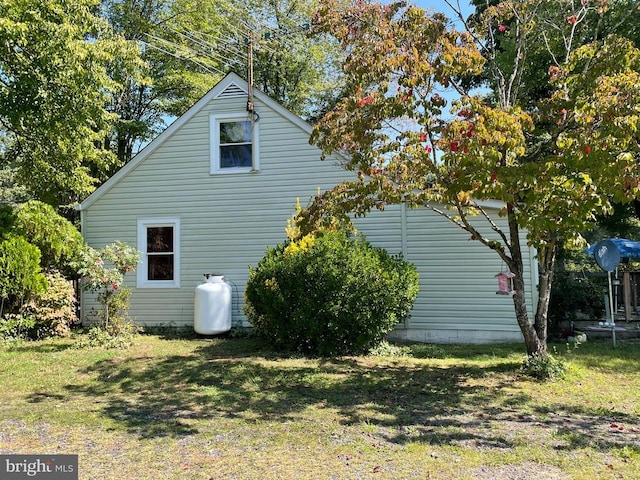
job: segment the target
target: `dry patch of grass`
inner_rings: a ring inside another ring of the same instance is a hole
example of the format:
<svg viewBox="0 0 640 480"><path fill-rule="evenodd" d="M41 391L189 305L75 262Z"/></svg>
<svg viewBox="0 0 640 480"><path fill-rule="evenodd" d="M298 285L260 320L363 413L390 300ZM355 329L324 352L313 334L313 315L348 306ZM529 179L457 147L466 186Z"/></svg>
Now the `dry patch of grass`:
<svg viewBox="0 0 640 480"><path fill-rule="evenodd" d="M50 341L0 346L0 453L78 453L82 479L315 479L322 478L425 479L640 479L640 344L624 343L615 351L607 344L587 344L568 354L570 373L566 379L542 385L518 375L523 346L414 346L413 357L349 357L334 359L308 359L279 356L252 339L166 339L156 336L140 336L127 351L76 350L69 341Z"/></svg>

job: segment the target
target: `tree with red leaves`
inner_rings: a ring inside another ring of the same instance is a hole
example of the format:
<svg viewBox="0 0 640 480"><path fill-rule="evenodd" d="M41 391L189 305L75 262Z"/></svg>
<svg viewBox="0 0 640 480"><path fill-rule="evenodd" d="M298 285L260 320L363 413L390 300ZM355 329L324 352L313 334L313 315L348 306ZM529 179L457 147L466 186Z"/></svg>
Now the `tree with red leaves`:
<svg viewBox="0 0 640 480"><path fill-rule="evenodd" d="M412 207L432 209L496 253L513 274L515 316L523 336L528 356L547 357L547 315L557 249L593 224L596 214L608 211L612 202L628 202L639 196L636 155L640 149L638 138L640 119L640 51L626 38L610 36L582 45L575 40L577 28L588 28L587 22L607 14L600 1L573 4L560 0L541 2L534 0L500 2L461 22L465 29L458 30L443 14L430 13L400 0L386 5L357 1L345 9L333 0L324 0L316 16L315 31L335 35L348 55L343 65L348 95L316 125L312 140L327 154L338 152L346 155L345 168L359 172L357 180L340 184L319 196L300 216L300 224L312 228L328 216L366 215L372 209L403 202ZM526 303L522 237L526 235L528 244L536 249L539 268L537 305L530 311ZM546 48L550 60L537 77L528 71L527 55L537 53ZM483 206L483 201L500 200L507 227L500 228ZM530 82L543 77L546 95L532 102ZM441 92L447 89L455 91L458 99L445 106ZM505 42L509 42L510 61L504 62ZM484 87L481 94L473 94L478 85Z"/></svg>

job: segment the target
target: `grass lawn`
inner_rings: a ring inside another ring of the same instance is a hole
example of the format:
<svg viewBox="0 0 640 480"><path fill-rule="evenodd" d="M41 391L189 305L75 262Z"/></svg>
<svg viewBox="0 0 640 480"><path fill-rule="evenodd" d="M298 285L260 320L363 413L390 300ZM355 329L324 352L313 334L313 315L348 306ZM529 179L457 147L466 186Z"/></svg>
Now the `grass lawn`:
<svg viewBox="0 0 640 480"><path fill-rule="evenodd" d="M600 479L640 479L640 343L621 342L615 351L609 343L587 343L566 354L571 369L567 379L542 385L517 374L524 350L521 345L466 346L414 346L413 357L347 357L335 359L308 359L277 356L253 339L190 339L143 335L127 350L74 349L71 339L0 345L0 453L40 454L62 453L79 454L80 479L485 479L490 480Z"/></svg>

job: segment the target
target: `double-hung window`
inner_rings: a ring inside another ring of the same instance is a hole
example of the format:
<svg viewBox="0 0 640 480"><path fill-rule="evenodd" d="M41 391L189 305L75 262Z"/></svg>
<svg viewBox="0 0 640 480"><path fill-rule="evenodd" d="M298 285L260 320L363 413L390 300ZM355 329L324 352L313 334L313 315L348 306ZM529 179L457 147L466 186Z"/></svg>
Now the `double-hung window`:
<svg viewBox="0 0 640 480"><path fill-rule="evenodd" d="M142 253L142 260L137 272L137 287L176 288L180 286L179 276L180 266L179 236L180 220L176 218L163 218L159 219L138 219L138 248Z"/></svg>
<svg viewBox="0 0 640 480"><path fill-rule="evenodd" d="M251 121L247 113L237 115L211 115L210 119L211 137L211 161L210 170L211 174L220 173L238 173L258 171L258 136L257 123Z"/></svg>

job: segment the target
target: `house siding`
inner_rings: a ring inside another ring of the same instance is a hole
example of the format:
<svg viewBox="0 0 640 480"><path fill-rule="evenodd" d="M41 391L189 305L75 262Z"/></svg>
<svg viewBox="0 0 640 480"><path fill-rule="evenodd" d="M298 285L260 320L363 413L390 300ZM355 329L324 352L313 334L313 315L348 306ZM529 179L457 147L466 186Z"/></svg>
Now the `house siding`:
<svg viewBox="0 0 640 480"><path fill-rule="evenodd" d="M233 317L236 322L242 319L242 299L250 265L256 265L264 254L266 246L275 246L285 239L286 220L294 213L297 197L303 205L320 190L328 189L345 178L345 171L329 162L319 161L319 150L308 143L308 134L258 101L254 102L260 117L260 173L210 175L209 114L243 112L247 98L225 98L216 100L201 110L142 162L83 212L83 231L87 242L98 248L117 239L137 246L136 225L139 218L176 217L181 221L181 261L180 268L181 288L135 288L135 274L128 274L125 281L134 291L131 300L130 316L136 321L144 324L189 325L193 324L193 301L195 289L206 272L221 272L234 285ZM93 296L84 294L83 307L85 315L97 307Z"/></svg>
<svg viewBox="0 0 640 480"><path fill-rule="evenodd" d="M506 268L498 255L479 242L470 239L470 234L429 209L407 209L397 206L382 212L373 212L359 223L359 229L373 243L383 246L391 253L402 253L405 259L413 263L419 272L420 291L408 321L398 326L393 336L407 340L457 342L520 341L522 337L515 318L513 302L510 296L496 295L497 281L493 275ZM499 239L484 219L479 216L470 220L480 231L493 239ZM533 278L531 252L525 247L525 279ZM507 223L494 212L494 223L507 230ZM527 306L532 306L534 299L533 291L530 287L526 294ZM526 240L523 235L522 242L526 247Z"/></svg>
<svg viewBox="0 0 640 480"><path fill-rule="evenodd" d="M180 218L180 288L136 288L136 273L126 274L125 283L132 288L130 315L139 324L193 326L194 292L205 272L221 272L233 287L232 315L234 324L245 320L242 312L243 296L249 268L261 259L267 246L275 246L285 239L284 229L295 208L297 198L304 205L318 192L331 188L352 175L330 160L320 161L320 150L308 144L309 132L256 96L254 102L259 118L259 173L210 174L210 115L243 112L247 98L230 95L212 99L167 136L141 161L133 165L82 206L83 233L87 242L97 249L118 239L136 247L137 220L156 218ZM383 212L372 212L368 217L356 219L356 227L374 244L384 247L392 254L401 253L418 267L421 289L410 319L395 330L394 336L410 340L449 342L520 340L511 298L494 294L497 283L493 277L502 267L497 255L478 243L469 240L469 235L430 210L390 206ZM84 321L91 322L91 310L97 308L94 296L84 293L82 303ZM532 306L534 288L530 286L527 301Z"/></svg>
<svg viewBox="0 0 640 480"><path fill-rule="evenodd" d="M420 331L417 335L414 331L413 337L418 340L485 341L489 338L508 340L520 340L521 336L515 317L511 296L496 295L497 282L493 275L506 268L498 256L479 242L471 240L469 234L431 210L423 209L409 210L407 217L407 259L413 262L420 271L420 288L422 293L415 304L412 317L407 328ZM482 233L492 237L487 233L493 231L482 217L478 216L471 220ZM507 226L503 219L495 218L495 222L506 230ZM529 279L531 264L527 261L525 276ZM527 294L527 301L530 306L533 298L531 290ZM480 332L492 332L488 336Z"/></svg>

